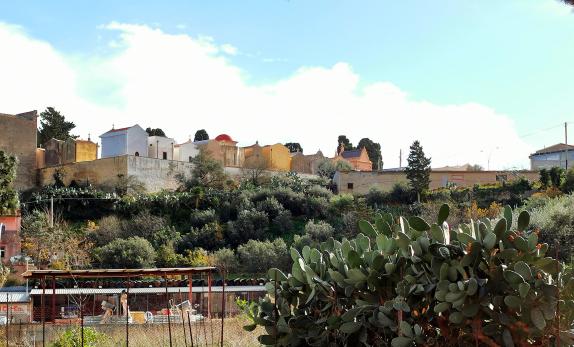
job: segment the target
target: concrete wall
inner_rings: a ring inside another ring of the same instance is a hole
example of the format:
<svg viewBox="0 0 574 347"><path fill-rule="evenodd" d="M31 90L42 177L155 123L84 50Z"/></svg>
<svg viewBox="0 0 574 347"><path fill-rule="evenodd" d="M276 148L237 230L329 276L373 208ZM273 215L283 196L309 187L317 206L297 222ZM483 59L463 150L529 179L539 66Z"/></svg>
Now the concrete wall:
<svg viewBox="0 0 574 347"><path fill-rule="evenodd" d="M15 115L4 114L0 113L0 150L1 150L16 156L19 160L16 179L14 185L16 189L21 190L29 189L34 187L36 182L36 163L37 125L36 121L37 115L36 111Z"/></svg>
<svg viewBox="0 0 574 347"><path fill-rule="evenodd" d="M139 152L139 156L146 156L148 152L147 148L148 146L147 140L148 136L147 132L142 128L138 125L135 125L127 130L128 134L127 139L128 143L127 144L127 152L122 154L135 155Z"/></svg>
<svg viewBox="0 0 574 347"><path fill-rule="evenodd" d="M179 185L175 176L178 174L190 175L193 164L187 162L130 156L126 156L127 160L127 171L128 175L133 176L143 183L144 183L148 192L157 192L163 190L175 190Z"/></svg>
<svg viewBox="0 0 574 347"><path fill-rule="evenodd" d="M522 171L518 172L500 171L431 171L431 179L430 188L434 189L447 186L448 183L453 183L460 187L470 187L476 184L496 183L500 180L512 181L522 176L530 181L537 181L540 174L536 171ZM337 185L339 193L344 193L365 194L372 188L376 188L384 191L389 190L397 183L408 183L405 172L364 172L350 171L348 172L337 172L334 178L335 184Z"/></svg>
<svg viewBox="0 0 574 347"><path fill-rule="evenodd" d="M286 171L291 171L291 154L288 148L281 144L275 144L262 147L262 155L266 158L269 169L273 170Z"/></svg>
<svg viewBox="0 0 574 347"><path fill-rule="evenodd" d="M101 137L101 142L102 146L101 155L102 158L114 157L126 154L127 144L127 136L125 131L121 131ZM147 151L139 154L143 155L147 154Z"/></svg>
<svg viewBox="0 0 574 347"><path fill-rule="evenodd" d="M199 149L195 143L191 142L187 142L180 144L176 149L177 154L175 159L181 161L187 162L191 161L189 159L194 157L199 153Z"/></svg>
<svg viewBox="0 0 574 347"><path fill-rule="evenodd" d="M94 142L83 140L75 140L75 147L76 153L75 157L77 162L89 161L96 160L97 156L98 145Z"/></svg>
<svg viewBox="0 0 574 347"><path fill-rule="evenodd" d="M116 183L118 179L118 175L128 175L127 165L127 156L117 156L119 157L104 158L92 161L78 162L43 168L38 170L39 174L39 182L40 186L46 186L54 183L54 173L59 169L64 175L64 184L68 185L74 181L80 185L88 183L96 186L105 187L113 187Z"/></svg>

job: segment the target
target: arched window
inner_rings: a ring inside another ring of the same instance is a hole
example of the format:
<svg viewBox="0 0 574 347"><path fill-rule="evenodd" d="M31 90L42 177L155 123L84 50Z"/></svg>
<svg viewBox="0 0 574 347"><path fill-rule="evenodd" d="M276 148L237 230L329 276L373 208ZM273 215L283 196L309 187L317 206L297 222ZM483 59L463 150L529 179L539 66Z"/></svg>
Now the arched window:
<svg viewBox="0 0 574 347"><path fill-rule="evenodd" d="M135 154L135 156L139 156L139 152L136 151Z"/></svg>

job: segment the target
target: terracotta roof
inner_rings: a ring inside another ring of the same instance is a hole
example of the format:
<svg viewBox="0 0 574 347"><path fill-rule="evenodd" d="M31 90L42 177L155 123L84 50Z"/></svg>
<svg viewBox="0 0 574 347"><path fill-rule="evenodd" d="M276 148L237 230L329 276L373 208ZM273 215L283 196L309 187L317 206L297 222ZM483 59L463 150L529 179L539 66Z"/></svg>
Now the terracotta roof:
<svg viewBox="0 0 574 347"><path fill-rule="evenodd" d="M220 141L224 142L225 141L230 142L234 142L230 136L226 134L221 134L216 137L215 138L216 141Z"/></svg>
<svg viewBox="0 0 574 347"><path fill-rule="evenodd" d="M534 153L534 155L541 154L545 154L558 152L562 152L567 150L574 150L574 146L573 145L569 145L562 143L561 143L539 150Z"/></svg>

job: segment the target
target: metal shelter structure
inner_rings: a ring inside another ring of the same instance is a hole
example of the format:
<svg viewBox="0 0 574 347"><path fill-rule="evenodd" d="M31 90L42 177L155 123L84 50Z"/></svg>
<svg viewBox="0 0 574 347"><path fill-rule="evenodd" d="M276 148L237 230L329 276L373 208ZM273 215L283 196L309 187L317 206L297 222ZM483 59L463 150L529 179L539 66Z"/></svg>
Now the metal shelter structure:
<svg viewBox="0 0 574 347"><path fill-rule="evenodd" d="M168 310L167 319L170 346L172 346L172 325L169 300L170 291L168 287L168 277L178 276L187 279L189 288L188 295L189 304L193 307L193 281L192 277L194 274L207 275L207 318L211 320L212 312L212 286L213 274L219 272L222 278L221 285L222 298L221 307L221 320L220 345L223 346L223 340L225 312L225 272L215 267L189 267L185 268L161 268L139 269L98 269L76 270L30 270L24 273L23 277L27 279L35 279L40 281L41 291L41 313L42 335L42 345L45 346L46 317L46 294L51 294L51 317L55 322L56 312L56 279L70 279L74 280L81 279L123 279L126 287L126 299L129 294L134 281L141 278L158 277L163 278L165 287L166 305ZM125 313L125 328L126 346L129 346L129 337L130 313ZM84 315L80 304L80 318L82 345L83 341ZM188 324L191 338L191 321L188 310ZM185 320L182 313L182 322L185 331ZM51 288L47 289L47 281L51 282ZM193 338L190 345L193 346Z"/></svg>

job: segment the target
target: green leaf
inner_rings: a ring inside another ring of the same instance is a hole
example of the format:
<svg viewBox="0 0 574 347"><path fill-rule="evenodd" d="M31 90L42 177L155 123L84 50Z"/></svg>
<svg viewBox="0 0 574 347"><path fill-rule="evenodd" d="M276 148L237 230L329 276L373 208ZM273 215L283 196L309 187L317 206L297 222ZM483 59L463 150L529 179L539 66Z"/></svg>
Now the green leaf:
<svg viewBox="0 0 574 347"><path fill-rule="evenodd" d="M530 317L533 323L539 330L543 330L546 326L546 319L545 321L542 311L538 308L536 307L531 309L530 313Z"/></svg>
<svg viewBox="0 0 574 347"><path fill-rule="evenodd" d="M260 335L258 338L259 343L260 343L263 345L271 346L276 344L276 338L270 335Z"/></svg>
<svg viewBox="0 0 574 347"><path fill-rule="evenodd" d="M512 336L509 330L508 329L504 329L502 336L503 338L504 346L507 347L515 347Z"/></svg>
<svg viewBox="0 0 574 347"><path fill-rule="evenodd" d="M251 332L255 330L257 326L257 324L248 324L250 325L243 326L243 329L249 332Z"/></svg>
<svg viewBox="0 0 574 347"><path fill-rule="evenodd" d="M448 204L443 204L440 208L438 215L437 222L437 224L442 225L447 219L449 215L450 209Z"/></svg>
<svg viewBox="0 0 574 347"><path fill-rule="evenodd" d="M527 283L523 283L519 284L519 290L520 296L521 298L525 298L527 296L530 289L530 285Z"/></svg>
<svg viewBox="0 0 574 347"><path fill-rule="evenodd" d="M412 338L405 337L403 336L399 336L401 337L396 337L392 339L391 344L392 347L408 347L413 345L413 341Z"/></svg>
<svg viewBox="0 0 574 347"><path fill-rule="evenodd" d="M392 263L386 263L384 266L387 274L391 274L395 271L396 265Z"/></svg>
<svg viewBox="0 0 574 347"><path fill-rule="evenodd" d="M503 274L503 275L507 282L511 283L512 284L518 284L524 282L524 278L521 275L514 271L510 270L505 270Z"/></svg>
<svg viewBox="0 0 574 347"><path fill-rule="evenodd" d="M309 246L307 245L305 245L302 250L303 259L308 263L310 262L310 252L311 250Z"/></svg>
<svg viewBox="0 0 574 347"><path fill-rule="evenodd" d="M496 234L492 232L487 232L486 236L484 238L483 243L484 247L488 250L490 250L495 246L496 242Z"/></svg>
<svg viewBox="0 0 574 347"><path fill-rule="evenodd" d="M350 250L347 256L349 264L351 267L355 268L359 267L362 263L362 261L358 253L354 250Z"/></svg>
<svg viewBox="0 0 574 347"><path fill-rule="evenodd" d="M414 333L412 328L410 324L404 320L400 322L400 327L399 325L400 330L402 333L404 335L411 338L414 337Z"/></svg>
<svg viewBox="0 0 574 347"><path fill-rule="evenodd" d="M507 224L506 229L507 231L511 229L512 225L512 208L508 205L507 204L504 208L504 214L503 212L504 217L506 220Z"/></svg>
<svg viewBox="0 0 574 347"><path fill-rule="evenodd" d="M272 268L268 270L268 277L270 280L274 280L277 279L277 281L285 281L287 280L287 276L280 270L276 268Z"/></svg>
<svg viewBox="0 0 574 347"><path fill-rule="evenodd" d="M340 329L341 332L347 334L351 334L357 332L361 327L362 326L360 322L346 322L341 325L339 329Z"/></svg>
<svg viewBox="0 0 574 347"><path fill-rule="evenodd" d="M364 282L366 281L367 277L360 269L349 269L347 273L349 280L355 283Z"/></svg>
<svg viewBox="0 0 574 347"><path fill-rule="evenodd" d="M453 323L454 324L460 324L463 322L464 318L464 316L459 312L452 312L449 316L449 321Z"/></svg>
<svg viewBox="0 0 574 347"><path fill-rule="evenodd" d="M530 220L530 213L529 215L528 211L522 211L519 215L517 223L517 230L522 231L526 230L527 226L528 227Z"/></svg>
<svg viewBox="0 0 574 347"><path fill-rule="evenodd" d="M527 264L523 261L518 261L514 266L514 271L521 275L526 281L528 281L532 279L532 273L530 268L528 264Z"/></svg>
<svg viewBox="0 0 574 347"><path fill-rule="evenodd" d="M379 254L377 254L374 258L372 264L372 268L376 271L380 271L384 266L386 260L385 257Z"/></svg>
<svg viewBox="0 0 574 347"><path fill-rule="evenodd" d="M451 308L451 304L447 302L442 302L436 305L435 304L434 311L436 313L440 313L445 311Z"/></svg>
<svg viewBox="0 0 574 347"><path fill-rule="evenodd" d="M398 232L398 238L397 242L399 247L403 250L407 250L411 240L410 239L406 234L402 232Z"/></svg>
<svg viewBox="0 0 574 347"><path fill-rule="evenodd" d="M504 302L507 306L512 308L515 309L520 309L522 302L522 301L519 297L510 295L506 296L505 295Z"/></svg>
<svg viewBox="0 0 574 347"><path fill-rule="evenodd" d="M472 318L476 316L480 308L480 305L477 303L472 303L464 305L462 312L463 315L468 318Z"/></svg>
<svg viewBox="0 0 574 347"><path fill-rule="evenodd" d="M532 232L528 237L528 245L530 250L534 250L536 247L538 243L538 236L536 233Z"/></svg>
<svg viewBox="0 0 574 347"><path fill-rule="evenodd" d="M414 217L409 218L409 225L414 229L421 232L426 231L430 229L430 225L423 219L417 216L412 216Z"/></svg>
<svg viewBox="0 0 574 347"><path fill-rule="evenodd" d="M475 295L478 289L478 283L476 279L475 278L471 278L468 282L468 286L466 291L467 295L471 296Z"/></svg>
<svg viewBox="0 0 574 347"><path fill-rule="evenodd" d="M439 226L437 224L433 224L431 227L430 232L431 238L440 243L444 243L445 242L443 229Z"/></svg>
<svg viewBox="0 0 574 347"><path fill-rule="evenodd" d="M293 261L293 262L297 262L300 257L301 259L301 256L299 252L293 247L291 247L290 251L291 257Z"/></svg>
<svg viewBox="0 0 574 347"><path fill-rule="evenodd" d="M501 218L496 224L494 228L494 232L499 240L503 238L503 236L507 229L507 222L505 218Z"/></svg>
<svg viewBox="0 0 574 347"><path fill-rule="evenodd" d="M359 226L360 231L366 235L372 238L376 238L377 234L378 234L374 226L369 222L365 220L360 220L358 224Z"/></svg>

